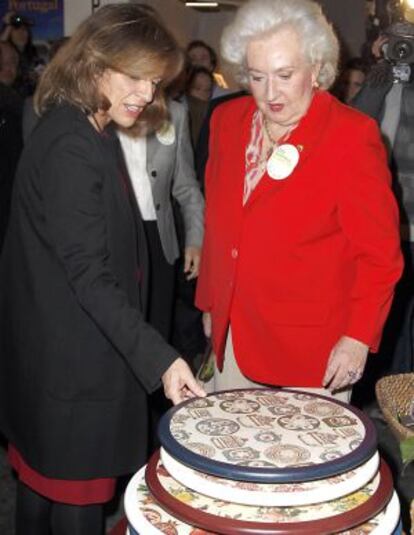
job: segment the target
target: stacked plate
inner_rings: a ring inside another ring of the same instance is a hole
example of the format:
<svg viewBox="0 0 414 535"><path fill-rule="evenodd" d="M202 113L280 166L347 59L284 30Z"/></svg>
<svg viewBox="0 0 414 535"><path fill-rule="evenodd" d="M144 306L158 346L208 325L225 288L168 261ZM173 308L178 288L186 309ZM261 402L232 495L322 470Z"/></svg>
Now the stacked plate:
<svg viewBox="0 0 414 535"><path fill-rule="evenodd" d="M378 455L375 427L365 415L351 406L326 397L289 389L245 389L213 393L205 398L188 400L170 410L160 422L159 437L162 446L146 466L131 479L125 495L125 507L131 535L169 534L188 535L214 534L245 535L331 534L336 533L359 535L389 535L400 533L399 521L400 511L389 468Z"/></svg>

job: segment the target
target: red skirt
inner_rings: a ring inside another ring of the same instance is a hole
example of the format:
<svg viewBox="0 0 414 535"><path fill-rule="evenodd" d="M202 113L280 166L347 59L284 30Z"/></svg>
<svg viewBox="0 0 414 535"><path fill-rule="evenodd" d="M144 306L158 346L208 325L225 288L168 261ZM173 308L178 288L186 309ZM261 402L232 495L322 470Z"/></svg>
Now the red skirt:
<svg viewBox="0 0 414 535"><path fill-rule="evenodd" d="M86 480L72 480L54 479L43 476L28 465L15 447L9 443L8 452L8 457L11 465L18 475L20 481L39 494L53 501L73 505L87 505L104 503L111 500L114 497L116 480L115 478L106 478Z"/></svg>

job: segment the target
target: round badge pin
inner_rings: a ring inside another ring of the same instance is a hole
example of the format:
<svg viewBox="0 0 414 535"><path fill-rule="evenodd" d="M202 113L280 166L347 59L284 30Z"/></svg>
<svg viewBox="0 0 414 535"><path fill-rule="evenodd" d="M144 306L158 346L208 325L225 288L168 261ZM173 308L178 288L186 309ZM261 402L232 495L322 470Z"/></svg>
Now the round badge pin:
<svg viewBox="0 0 414 535"><path fill-rule="evenodd" d="M349 530L354 527L365 523L380 513L389 503L393 493L393 485L391 473L386 463L382 460L377 474L367 485L353 493L342 498L313 505L286 507L262 507L242 505L222 500L216 500L192 491L179 483L171 476L160 461L158 451L149 461L145 475L146 483L154 499L170 514L183 522L211 532L218 532L223 535L295 535L299 533L309 535L328 535Z"/></svg>
<svg viewBox="0 0 414 535"><path fill-rule="evenodd" d="M282 144L274 149L267 163L267 172L271 178L278 180L282 180L291 175L299 161L299 151L293 144Z"/></svg>
<svg viewBox="0 0 414 535"><path fill-rule="evenodd" d="M161 419L158 432L161 445L171 457L192 469L222 478L259 483L295 483L328 478L355 469L370 459L377 452L377 437L374 425L364 413L349 405L328 397L290 389L257 388L216 392L205 397L187 400L169 410Z"/></svg>
<svg viewBox="0 0 414 535"><path fill-rule="evenodd" d="M175 133L175 129L174 125L170 122L167 122L161 129L156 132L156 137L161 144L168 146L168 145L172 145L175 141L176 138Z"/></svg>

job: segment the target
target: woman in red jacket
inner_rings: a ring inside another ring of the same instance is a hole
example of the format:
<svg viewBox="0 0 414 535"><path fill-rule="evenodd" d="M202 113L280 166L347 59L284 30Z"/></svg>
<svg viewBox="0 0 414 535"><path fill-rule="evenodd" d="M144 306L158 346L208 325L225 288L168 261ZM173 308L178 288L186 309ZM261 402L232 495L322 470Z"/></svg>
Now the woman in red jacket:
<svg viewBox="0 0 414 535"><path fill-rule="evenodd" d="M402 263L399 244L397 211L391 188L384 147L374 121L340 103L326 91L335 79L338 55L338 40L316 3L309 0L251 0L239 10L234 21L225 31L222 41L222 56L236 68L239 79L253 94L222 104L213 115L211 124L210 155L206 175L206 229L196 303L204 312L206 334L211 336L216 356L215 389L244 386L250 382L285 386L327 388L332 392L345 392L343 399L349 399L350 387L362 376L368 352L377 350L383 325L390 307L394 286L401 273Z"/></svg>

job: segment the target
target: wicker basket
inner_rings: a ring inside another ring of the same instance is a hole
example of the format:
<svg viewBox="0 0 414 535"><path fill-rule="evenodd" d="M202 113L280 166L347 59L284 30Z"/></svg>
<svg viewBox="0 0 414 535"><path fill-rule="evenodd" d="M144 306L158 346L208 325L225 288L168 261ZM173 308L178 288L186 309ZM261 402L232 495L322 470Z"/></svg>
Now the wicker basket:
<svg viewBox="0 0 414 535"><path fill-rule="evenodd" d="M400 442L409 437L414 436L414 429L402 425L399 421L398 416L404 414L408 414L413 409L414 397L414 373L392 375L381 378L376 384L376 395L379 406L391 430Z"/></svg>
<svg viewBox="0 0 414 535"><path fill-rule="evenodd" d="M411 535L414 535L414 500L412 500L411 505L410 513L411 521Z"/></svg>

